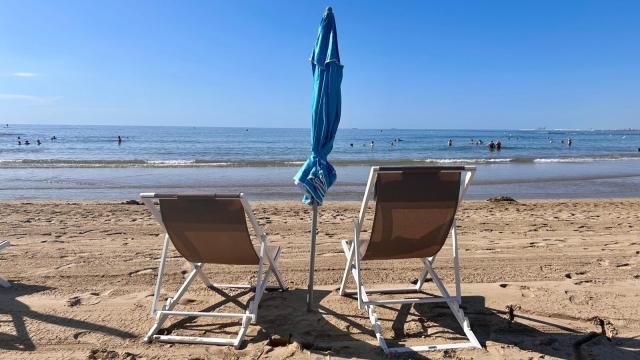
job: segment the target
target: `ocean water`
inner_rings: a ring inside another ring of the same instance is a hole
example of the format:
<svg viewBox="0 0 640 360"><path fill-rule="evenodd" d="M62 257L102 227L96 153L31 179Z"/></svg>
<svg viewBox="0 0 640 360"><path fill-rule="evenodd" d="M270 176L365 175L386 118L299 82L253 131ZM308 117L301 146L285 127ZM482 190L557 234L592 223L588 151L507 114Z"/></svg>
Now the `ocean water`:
<svg viewBox="0 0 640 360"><path fill-rule="evenodd" d="M47 199L133 199L141 191L242 191L257 199L297 199L300 193L290 180L310 152L309 129L244 128L10 125L0 128L0 199ZM506 130L502 131L472 130L339 129L330 160L338 170L338 182L330 191L329 200L353 200L361 197L369 166L376 165L468 164L478 166L478 173L469 193L471 198L480 198L505 194L520 198L640 197L640 130L592 131L562 130ZM486 145L492 139L502 141L502 151L489 151ZM474 144L479 139L483 139L484 145ZM447 146L448 138L453 141L453 146ZM124 140L119 145L117 136ZM572 145L566 143L571 137Z"/></svg>

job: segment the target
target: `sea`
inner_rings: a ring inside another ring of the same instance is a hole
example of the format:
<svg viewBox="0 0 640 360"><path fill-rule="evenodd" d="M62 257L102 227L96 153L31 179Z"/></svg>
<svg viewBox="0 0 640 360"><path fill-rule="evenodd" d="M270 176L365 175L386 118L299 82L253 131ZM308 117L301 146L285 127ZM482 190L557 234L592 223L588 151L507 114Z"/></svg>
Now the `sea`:
<svg viewBox="0 0 640 360"><path fill-rule="evenodd" d="M97 199L120 200L137 199L140 192L243 192L251 199L299 200L302 194L291 178L310 153L310 130L302 128L280 128L208 127L27 125L9 124L0 126L0 199ZM542 129L520 130L466 130L362 129L340 128L329 160L337 168L338 180L328 193L327 201L361 200L370 167L393 165L474 165L478 171L468 193L468 198L481 199L503 195L519 199L590 198L640 197L640 130L556 130ZM487 145L492 140L502 143L501 151L491 151Z"/></svg>

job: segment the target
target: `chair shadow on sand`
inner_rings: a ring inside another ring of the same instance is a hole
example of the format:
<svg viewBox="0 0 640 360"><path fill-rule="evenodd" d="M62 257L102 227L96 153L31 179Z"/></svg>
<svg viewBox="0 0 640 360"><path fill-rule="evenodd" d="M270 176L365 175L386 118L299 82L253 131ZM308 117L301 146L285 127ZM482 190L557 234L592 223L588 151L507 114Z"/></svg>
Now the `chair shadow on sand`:
<svg viewBox="0 0 640 360"><path fill-rule="evenodd" d="M136 335L122 330L102 325L89 322L35 311L18 299L20 297L54 289L50 287L39 285L33 285L13 282L11 287L0 291L0 341L0 349L5 350L30 351L36 350L36 346L33 342L29 334L25 321L27 319L64 327L100 333L125 339L135 338ZM16 334L14 334L3 331L12 325Z"/></svg>
<svg viewBox="0 0 640 360"><path fill-rule="evenodd" d="M306 291L297 289L284 292L265 293L261 304L256 327L257 334L247 336L244 345L266 342L273 346L286 346L294 341L312 354L363 357L388 358L377 345L365 310L357 310L355 298L343 298L329 290L316 290L314 298L321 305L316 305L316 311L306 313ZM610 339L597 333L574 329L562 324L516 313L514 321L509 321L507 312L486 307L484 297L478 296L465 296L463 300L463 307L481 344L486 348L487 342L496 343L492 346L508 345L561 359L589 359L600 358L635 359L640 356L640 339L615 337ZM465 341L465 335L445 303L424 303L415 305L385 306L380 307L394 317L380 316L384 322L392 322L391 328L384 331L392 335L388 340L390 346L398 346L404 338L424 342L432 336L433 343L443 339ZM236 321L211 324L196 324L194 318L183 318L162 329L160 333L167 334L180 329L196 331L235 334L231 328L239 326ZM202 311L212 311L231 303L244 307L239 298L248 295L246 290L213 304ZM324 306L325 300L350 302L354 307L347 313L341 313ZM405 324L409 316L420 323L422 330L405 335ZM397 358L427 359L431 356L443 356L435 353L407 353ZM280 340L276 345L268 341L275 337ZM481 350L459 350L463 351L485 351ZM325 299L329 296L336 297L332 299Z"/></svg>
<svg viewBox="0 0 640 360"><path fill-rule="evenodd" d="M626 359L637 359L640 355L640 340L636 338L608 337L606 333L598 333L596 325L592 326L594 331L584 331L584 329L575 329L562 323L562 318L555 321L542 317L501 310L486 307L484 296L463 296L463 309L470 320L473 331L485 349L489 341L498 345L510 345L522 350L531 351L548 356L565 359L601 359L605 358ZM424 320L423 327L430 336L438 335L441 329L462 341L466 339L454 317L445 303L424 303L413 306L405 305L394 309L397 315L394 321L394 334L403 339L402 326L410 313ZM429 331L430 326L434 328L433 332Z"/></svg>
<svg viewBox="0 0 640 360"><path fill-rule="evenodd" d="M360 332L370 331L366 327L347 317L335 313L321 305L316 307L320 310L311 312L306 312L306 290L296 289L294 290L266 292L261 301L256 325L252 325L243 345L243 349L249 345L266 342L274 347L285 346L296 342L304 349L323 355L332 350L333 354L345 355L342 351L335 352L335 344L341 344L349 348L348 344L354 344L353 355L360 354L364 351L371 352L378 352L379 348L375 344L354 339L351 334L334 326L326 317L338 315L340 321L345 322ZM239 326L239 322L234 320L219 320L215 324L198 322L195 317L185 317L170 323L157 333L167 336L178 331L194 331L206 334L233 336L238 332L233 330ZM239 299L251 293L247 289L230 296L215 290L212 290L225 298L199 311L214 311L230 304L243 308L247 305ZM314 290L314 301L320 302L333 292L326 290ZM273 338L279 338L278 343L274 343Z"/></svg>

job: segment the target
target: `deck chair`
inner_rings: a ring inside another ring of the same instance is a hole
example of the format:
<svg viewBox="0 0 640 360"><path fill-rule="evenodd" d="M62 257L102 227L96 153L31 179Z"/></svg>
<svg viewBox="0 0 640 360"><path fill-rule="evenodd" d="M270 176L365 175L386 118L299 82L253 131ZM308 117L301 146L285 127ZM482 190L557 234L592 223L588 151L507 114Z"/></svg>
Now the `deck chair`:
<svg viewBox="0 0 640 360"><path fill-rule="evenodd" d="M146 343L154 341L224 345L232 345L239 348L250 323L256 323L258 307L271 275L275 276L279 289L285 290L282 277L277 267L277 262L281 252L280 246L267 245L267 236L259 225L247 200L242 194L165 194L143 193L141 199L151 211L156 220L163 226L166 232L151 309L155 322L145 338ZM200 312L177 311L173 310L192 282L197 276L208 288L226 297L232 297L222 289L246 289L255 292L244 313ZM236 338L210 338L183 336L157 335L162 325L169 316L240 318L241 326ZM165 304L158 310L158 305L169 244L170 241L175 248L192 265L192 270L175 295L167 299ZM247 284L240 285L212 283L203 272L204 264L255 265L257 269L255 285ZM248 218L261 244L255 247L251 241L246 218Z"/></svg>
<svg viewBox="0 0 640 360"><path fill-rule="evenodd" d="M11 286L9 282L5 279L1 277L0 278L0 286L7 288ZM1 250L11 245L9 241L1 241L0 244L0 250Z"/></svg>
<svg viewBox="0 0 640 360"><path fill-rule="evenodd" d="M482 347L471 330L470 324L461 307L460 273L455 216L458 206L464 195L475 172L474 167L373 167L370 173L359 215L354 221L354 238L350 241L342 241L342 247L347 260L339 291L340 295L357 295L359 309L366 308L379 345L386 352L413 352L473 347ZM469 342L405 347L388 347L382 334L382 329L375 310L376 305L431 303L432 302L446 302L467 337ZM415 287L366 289L361 277L361 262L373 260L398 260L418 258L425 264ZM455 277L455 295L451 296L432 266L436 256L446 241L450 231L452 236L453 261ZM431 277L442 296L399 298L375 301L369 299L368 294L401 294L420 293L427 275ZM372 228L369 239L361 239L361 231L371 194L376 200ZM345 286L350 273L356 286L356 291L346 291Z"/></svg>

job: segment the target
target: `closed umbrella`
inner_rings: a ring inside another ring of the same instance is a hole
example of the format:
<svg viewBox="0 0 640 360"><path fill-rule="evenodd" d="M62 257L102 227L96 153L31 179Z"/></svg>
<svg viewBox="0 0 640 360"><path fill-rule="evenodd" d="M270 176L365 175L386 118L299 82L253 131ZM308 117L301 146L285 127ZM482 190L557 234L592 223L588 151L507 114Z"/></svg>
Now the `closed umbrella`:
<svg viewBox="0 0 640 360"><path fill-rule="evenodd" d="M334 138L338 128L341 114L341 87L343 67L340 63L336 26L332 8L328 7L323 17L319 28L315 46L312 53L311 62L313 77L312 109L311 118L311 155L294 177L294 181L305 193L303 201L312 207L311 247L310 256L307 303L307 310L311 310L311 303L313 299L313 283L317 218L317 209L322 203L325 195L330 186L335 182L337 176L335 170L327 158L333 147Z"/></svg>

